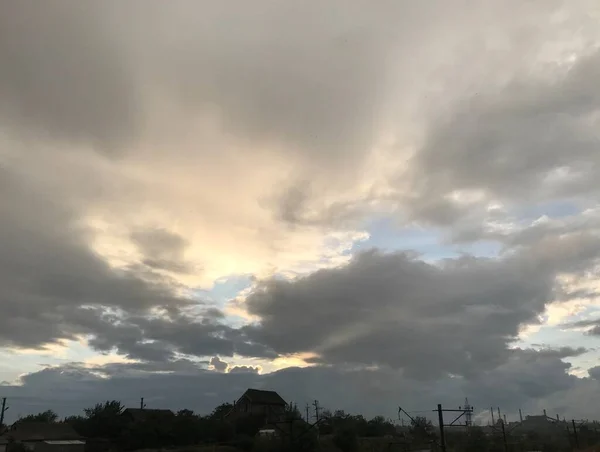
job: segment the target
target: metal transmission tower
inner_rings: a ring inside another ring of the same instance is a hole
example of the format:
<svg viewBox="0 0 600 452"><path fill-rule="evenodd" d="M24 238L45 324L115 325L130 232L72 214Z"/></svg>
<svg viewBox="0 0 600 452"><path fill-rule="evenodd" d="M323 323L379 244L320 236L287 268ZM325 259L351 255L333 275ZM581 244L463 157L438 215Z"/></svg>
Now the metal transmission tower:
<svg viewBox="0 0 600 452"><path fill-rule="evenodd" d="M464 408L465 412L465 424L468 428L472 426L472 413L473 409L469 403L468 398L465 398Z"/></svg>

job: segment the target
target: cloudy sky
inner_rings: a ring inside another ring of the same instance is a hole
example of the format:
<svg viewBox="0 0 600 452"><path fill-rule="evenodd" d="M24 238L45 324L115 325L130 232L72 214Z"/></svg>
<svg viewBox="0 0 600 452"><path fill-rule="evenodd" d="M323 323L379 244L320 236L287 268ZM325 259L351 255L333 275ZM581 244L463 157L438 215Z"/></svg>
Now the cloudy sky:
<svg viewBox="0 0 600 452"><path fill-rule="evenodd" d="M510 414L548 412L567 417L593 417L600 400L600 107L600 4L595 0L368 1L364 0L216 2L184 0L0 1L0 395L9 399L9 419L50 408L65 416L102 399L118 399L134 407L143 396L149 407L188 408L205 413L221 402L236 399L247 387L272 388L301 405L318 398L323 406L395 417L399 405L408 410L432 410L438 402L458 407L468 396L478 412L492 405Z"/></svg>

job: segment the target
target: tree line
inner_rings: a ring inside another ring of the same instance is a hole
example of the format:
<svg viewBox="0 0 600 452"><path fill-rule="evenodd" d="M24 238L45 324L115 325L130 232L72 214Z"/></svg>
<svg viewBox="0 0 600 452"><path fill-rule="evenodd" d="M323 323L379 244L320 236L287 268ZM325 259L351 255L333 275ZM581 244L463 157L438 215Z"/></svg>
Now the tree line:
<svg viewBox="0 0 600 452"><path fill-rule="evenodd" d="M263 451L273 449L273 444L268 445L255 435L264 426L264 418L251 416L228 419L226 415L233 408L232 404L226 403L219 405L208 415L199 415L188 409L181 410L168 417L152 415L153 410L148 410L142 420L134 422L122 415L125 409L119 400L101 402L84 410L81 415L69 416L62 419L52 410L21 417L15 423L36 422L53 423L62 422L71 425L77 433L88 439L88 444L93 445L99 438L111 449L130 450L218 443L226 444L245 451L256 450ZM318 444L317 434L321 436L321 442L329 441L342 452L359 452L362 438L389 438L390 445L394 442L415 445L435 444L437 440L437 429L426 417L415 417L407 428L400 429L381 415L368 419L361 415L351 414L341 410L331 411L325 410L320 414L318 423L314 424L314 420L304 421L296 408L290 405L284 416L288 433L292 433L303 441L289 441L286 448L277 443L275 450L315 450ZM530 432L523 434L508 433L505 441L501 434L488 435L481 427L473 426L468 432L448 430L446 438L449 451L472 452L496 452L533 450L556 451L571 450L574 444L571 438L559 432L552 438ZM578 434L578 442L583 445L596 444L600 439L598 433L581 428ZM100 445L98 449L90 448L92 452L102 452Z"/></svg>
<svg viewBox="0 0 600 452"><path fill-rule="evenodd" d="M255 446L256 434L264 425L264 418L249 416L228 420L226 415L234 406L228 402L217 406L209 415L199 415L188 409L183 409L168 417L153 415L153 410L147 410L147 415L139 422L132 422L123 415L125 408L120 401L113 400L96 404L92 407L84 409L81 415L68 416L61 420L55 411L49 410L21 417L15 423L36 422L52 423L61 422L71 425L78 434L87 438L91 444L96 439L102 439L123 450L216 443L226 443L241 449L250 450ZM298 436L314 441L317 435L332 435L335 444L344 452L352 452L357 449L357 438L362 437L377 437L396 435L395 425L380 415L368 420L361 415L352 415L340 410L333 412L325 410L321 413L319 421L315 426L305 422L296 407L290 405L283 417L290 422L290 428ZM413 426L414 432L425 436L433 436L433 428L428 420L422 419L422 425Z"/></svg>

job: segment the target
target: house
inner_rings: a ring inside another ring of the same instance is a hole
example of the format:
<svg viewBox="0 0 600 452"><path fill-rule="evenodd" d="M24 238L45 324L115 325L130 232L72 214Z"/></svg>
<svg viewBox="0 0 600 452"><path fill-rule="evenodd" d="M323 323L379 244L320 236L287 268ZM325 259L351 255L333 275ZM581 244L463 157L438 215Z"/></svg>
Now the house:
<svg viewBox="0 0 600 452"><path fill-rule="evenodd" d="M2 436L0 436L0 452L6 452L6 448L8 443L8 439L6 437Z"/></svg>
<svg viewBox="0 0 600 452"><path fill-rule="evenodd" d="M128 408L122 412L121 416L128 420L129 422L136 423L151 421L170 422L175 418L175 414L170 410L166 409Z"/></svg>
<svg viewBox="0 0 600 452"><path fill-rule="evenodd" d="M280 419L285 413L287 404L283 398L275 391L252 389L248 389L235 403L233 408L227 415L228 418L248 416L264 416L266 422Z"/></svg>
<svg viewBox="0 0 600 452"><path fill-rule="evenodd" d="M21 422L16 422L4 435L9 444L6 449L10 451L10 443L20 443L28 450L38 452L84 452L86 442L84 438L77 434L71 425L64 423Z"/></svg>

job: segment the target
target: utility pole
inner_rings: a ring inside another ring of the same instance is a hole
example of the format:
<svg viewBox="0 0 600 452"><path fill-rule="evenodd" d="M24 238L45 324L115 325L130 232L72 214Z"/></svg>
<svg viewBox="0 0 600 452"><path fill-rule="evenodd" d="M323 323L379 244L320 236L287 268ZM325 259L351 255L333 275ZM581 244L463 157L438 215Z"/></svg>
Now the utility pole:
<svg viewBox="0 0 600 452"><path fill-rule="evenodd" d="M318 400L315 400L313 403L314 408L315 406L315 410L316 422L319 422L320 419L319 414L319 404Z"/></svg>
<svg viewBox="0 0 600 452"><path fill-rule="evenodd" d="M575 444L577 448L578 450L579 448L579 443L578 439L577 430L576 424L574 419L573 418L572 423L574 436Z"/></svg>
<svg viewBox="0 0 600 452"><path fill-rule="evenodd" d="M140 402L140 409L144 410L143 409L147 406L144 403L144 399L145 398L141 397Z"/></svg>
<svg viewBox="0 0 600 452"><path fill-rule="evenodd" d="M506 436L505 427L505 423L501 418L500 421L502 429L503 439L503 440L505 452L508 452L508 446Z"/></svg>
<svg viewBox="0 0 600 452"><path fill-rule="evenodd" d="M5 412L10 408L6 406L6 397L3 397L2 400L2 406L0 410L0 431L4 423L4 418Z"/></svg>
<svg viewBox="0 0 600 452"><path fill-rule="evenodd" d="M495 425L494 412L493 407L490 407L490 411L492 420L492 425Z"/></svg>
<svg viewBox="0 0 600 452"><path fill-rule="evenodd" d="M523 418L521 409L519 409L519 414L521 424L523 422Z"/></svg>
<svg viewBox="0 0 600 452"><path fill-rule="evenodd" d="M440 434L441 451L446 452L446 446L444 430L444 421L443 416L442 405L438 403L437 407L439 424Z"/></svg>
<svg viewBox="0 0 600 452"><path fill-rule="evenodd" d="M306 422L309 423L310 423L309 410L310 407L308 403L306 405Z"/></svg>
<svg viewBox="0 0 600 452"><path fill-rule="evenodd" d="M466 407L459 407L459 409L443 409L441 404L438 404L436 410L432 410L433 412L437 412L438 416L440 436L440 444L441 452L447 452L447 448L444 427L456 427L463 426L465 425L457 422L463 417L467 418L471 417L474 409L470 404ZM447 424L444 423L444 412L451 412L457 414L453 421ZM405 410L398 406L398 415L401 420L401 413L404 412L412 422L414 424L416 424L415 419Z"/></svg>

